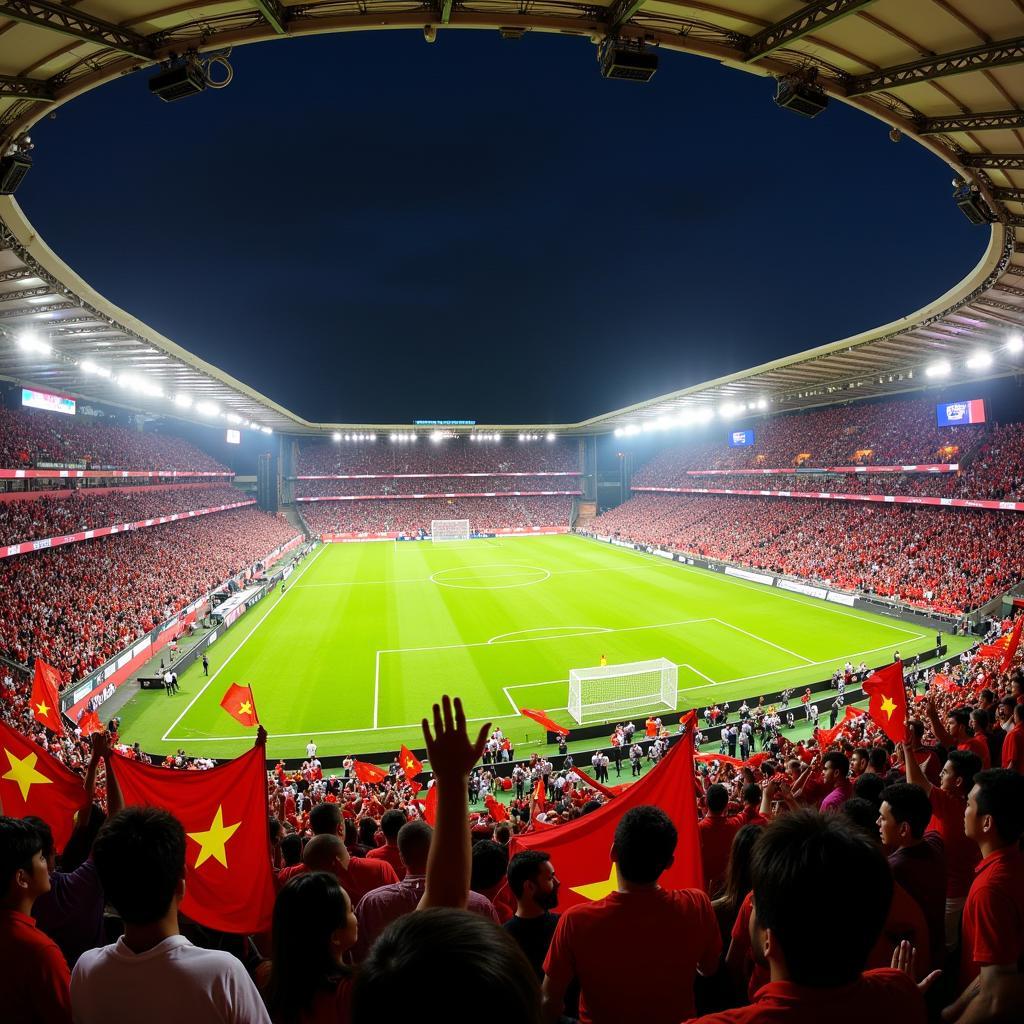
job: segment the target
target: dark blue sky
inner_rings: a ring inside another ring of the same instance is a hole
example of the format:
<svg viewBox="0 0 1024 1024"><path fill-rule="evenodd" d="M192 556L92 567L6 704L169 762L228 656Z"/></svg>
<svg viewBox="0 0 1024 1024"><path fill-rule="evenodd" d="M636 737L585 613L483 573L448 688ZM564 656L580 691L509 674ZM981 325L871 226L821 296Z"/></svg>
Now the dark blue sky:
<svg viewBox="0 0 1024 1024"><path fill-rule="evenodd" d="M950 169L912 142L890 143L885 125L836 102L813 123L773 107L771 82L684 55L665 53L650 85L601 80L592 47L585 39L535 35L507 43L495 33L443 32L428 46L419 33L390 31L280 41L235 49L232 86L168 106L149 96L143 71L68 103L34 130L36 164L17 196L30 219L59 254L106 296L178 342L309 419L367 421L462 418L501 422L575 420L866 329L915 310L963 277L985 249L987 230L970 227L951 202Z"/></svg>

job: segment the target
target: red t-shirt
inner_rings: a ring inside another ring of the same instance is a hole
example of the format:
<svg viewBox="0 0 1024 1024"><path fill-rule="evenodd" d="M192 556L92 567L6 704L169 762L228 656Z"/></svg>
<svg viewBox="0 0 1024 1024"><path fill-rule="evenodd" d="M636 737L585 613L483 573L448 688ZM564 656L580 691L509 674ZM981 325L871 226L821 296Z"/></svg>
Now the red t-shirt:
<svg viewBox="0 0 1024 1024"><path fill-rule="evenodd" d="M737 953L742 955L744 973L747 979L747 995L749 1000L753 1000L756 992L770 981L770 974L767 966L757 963L753 957L750 933L750 921L753 909L753 893L748 893L742 903L731 933L731 939Z"/></svg>
<svg viewBox="0 0 1024 1024"><path fill-rule="evenodd" d="M1020 774L1024 774L1024 725L1018 723L1006 735L1002 748L1001 763L1002 767L1015 771Z"/></svg>
<svg viewBox="0 0 1024 1024"><path fill-rule="evenodd" d="M961 986L965 987L979 974L982 966L1016 964L1024 955L1024 855L1016 845L992 853L983 859L976 869L975 877L964 907L962 928Z"/></svg>
<svg viewBox="0 0 1024 1024"><path fill-rule="evenodd" d="M741 826L740 821L722 816L708 815L699 822L698 829L699 834L705 891L713 896L718 894L724 883L733 839Z"/></svg>
<svg viewBox="0 0 1024 1024"><path fill-rule="evenodd" d="M698 889L668 890L654 888L625 893L616 891L603 899L570 907L560 917L544 963L544 971L557 988L567 988L574 978L580 982L579 1022L584 1024L625 1021L636 1017L636 992L658 993L658 999L645 1000L642 1014L645 1024L678 1024L694 1014L694 977L699 966L709 973L716 969L721 950L720 932L708 896Z"/></svg>
<svg viewBox="0 0 1024 1024"><path fill-rule="evenodd" d="M347 869L337 871L336 876L349 898L354 909L365 893L382 886L400 881L393 868L386 861L352 857ZM282 869L277 879L279 887L295 876L309 870L306 865L302 864Z"/></svg>
<svg viewBox="0 0 1024 1024"><path fill-rule="evenodd" d="M991 757L988 743L982 738L978 736L972 736L958 743L956 749L975 753L981 759L983 771L991 767Z"/></svg>
<svg viewBox="0 0 1024 1024"><path fill-rule="evenodd" d="M397 846L387 844L372 849L366 854L367 859L384 860L392 866L398 876L399 880L403 880L407 872L406 866L402 860L399 852Z"/></svg>
<svg viewBox="0 0 1024 1024"><path fill-rule="evenodd" d="M70 1024L72 1019L69 987L70 974L63 955L54 941L38 929L33 918L14 910L0 910L0 963L4 964L0 976L0 1015L6 1021L29 1021L41 1024Z"/></svg>
<svg viewBox="0 0 1024 1024"><path fill-rule="evenodd" d="M924 1024L926 1017L925 1003L914 982L902 972L887 968L867 971L853 984L834 988L811 988L786 981L768 983L758 991L754 1002L750 1005L707 1015L691 1020L690 1024L818 1024L823 1020L833 1024L862 1024L866 1020L897 1020L904 1024Z"/></svg>
<svg viewBox="0 0 1024 1024"><path fill-rule="evenodd" d="M956 899L964 898L970 889L974 876L974 869L980 859L980 853L976 844L965 836L964 827L965 800L934 786L929 794L933 815L928 828L937 831L942 837L945 848L947 881L946 891L947 898Z"/></svg>

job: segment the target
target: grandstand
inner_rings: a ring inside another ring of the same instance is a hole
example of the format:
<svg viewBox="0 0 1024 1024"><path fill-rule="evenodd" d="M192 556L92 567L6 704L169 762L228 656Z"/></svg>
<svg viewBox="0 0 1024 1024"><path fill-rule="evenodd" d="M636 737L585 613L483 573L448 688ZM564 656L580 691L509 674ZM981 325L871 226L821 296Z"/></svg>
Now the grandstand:
<svg viewBox="0 0 1024 1024"><path fill-rule="evenodd" d="M453 1020L616 1022L633 1012L661 1021L1004 1021L1024 1019L1024 418L1018 393L1024 370L1024 9L1018 0L827 0L796 2L426 5L246 2L82 5L7 2L0 72L0 947L0 1017L12 1021L224 1020L280 1024L408 1019L411 990L431 1013L438 989ZM950 166L958 206L990 231L987 252L962 282L900 321L574 423L311 422L105 300L45 245L12 195L32 162L29 129L66 100L146 66L164 98L230 83L232 45L374 25L435 34L448 28L496 28L510 40L532 30L591 37L606 77L644 78L678 50L777 81L777 103L814 115L830 102L849 104Z"/></svg>

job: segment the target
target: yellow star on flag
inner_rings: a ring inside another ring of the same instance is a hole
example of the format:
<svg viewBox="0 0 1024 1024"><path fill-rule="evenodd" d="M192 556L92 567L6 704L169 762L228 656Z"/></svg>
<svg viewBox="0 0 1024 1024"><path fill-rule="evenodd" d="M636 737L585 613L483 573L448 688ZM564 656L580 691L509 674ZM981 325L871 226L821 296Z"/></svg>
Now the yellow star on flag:
<svg viewBox="0 0 1024 1024"><path fill-rule="evenodd" d="M618 883L617 876L617 867L613 862L608 879L575 887L571 887L571 891L575 892L587 899L593 901L602 899L617 890Z"/></svg>
<svg viewBox="0 0 1024 1024"><path fill-rule="evenodd" d="M216 859L222 866L228 867L225 846L240 826L241 822L225 826L223 819L223 806L219 804L209 830L203 832L187 833L189 837L201 846L194 867L198 868L210 858Z"/></svg>
<svg viewBox="0 0 1024 1024"><path fill-rule="evenodd" d="M248 715L253 713L253 709L252 705L250 701L244 701L239 707L239 713Z"/></svg>
<svg viewBox="0 0 1024 1024"><path fill-rule="evenodd" d="M29 790L33 784L49 784L53 781L36 770L38 755L34 752L21 759L5 748L5 752L10 766L9 771L3 775L2 779L14 781L19 787L23 801L27 801Z"/></svg>
<svg viewBox="0 0 1024 1024"><path fill-rule="evenodd" d="M411 758L406 760L405 765L406 770L412 770L415 766L414 762Z"/></svg>
<svg viewBox="0 0 1024 1024"><path fill-rule="evenodd" d="M36 705L37 714L42 717L47 717L51 709L45 702L45 701Z"/></svg>
<svg viewBox="0 0 1024 1024"><path fill-rule="evenodd" d="M886 713L890 719L896 708L895 702L888 696L884 696L881 705L881 710Z"/></svg>

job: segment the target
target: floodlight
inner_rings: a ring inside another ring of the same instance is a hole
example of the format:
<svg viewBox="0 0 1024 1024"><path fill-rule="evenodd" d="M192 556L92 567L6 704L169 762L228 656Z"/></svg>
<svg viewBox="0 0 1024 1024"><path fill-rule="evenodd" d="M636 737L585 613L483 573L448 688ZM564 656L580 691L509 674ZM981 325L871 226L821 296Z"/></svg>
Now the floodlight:
<svg viewBox="0 0 1024 1024"><path fill-rule="evenodd" d="M268 435L273 433L272 429L268 426L263 426L260 428L263 433Z"/></svg>
<svg viewBox="0 0 1024 1024"><path fill-rule="evenodd" d="M622 428L620 427L614 429L614 437L622 437L624 432Z"/></svg>
<svg viewBox="0 0 1024 1024"><path fill-rule="evenodd" d="M17 336L17 345L27 352L33 352L46 355L50 354L52 350L50 345L41 339L33 331L24 331Z"/></svg>
<svg viewBox="0 0 1024 1024"><path fill-rule="evenodd" d="M548 432L545 439L549 442L555 441L556 437L555 432Z"/></svg>
<svg viewBox="0 0 1024 1024"><path fill-rule="evenodd" d="M332 432L332 440L335 442L339 442L343 439L341 433L337 432Z"/></svg>
<svg viewBox="0 0 1024 1024"><path fill-rule="evenodd" d="M212 402L204 400L195 403L195 410L200 414L206 416L217 416L220 410L218 406Z"/></svg>
<svg viewBox="0 0 1024 1024"><path fill-rule="evenodd" d="M972 356L967 359L965 364L968 369L977 370L982 370L991 366L993 360L991 354L984 350L978 350Z"/></svg>
<svg viewBox="0 0 1024 1024"><path fill-rule="evenodd" d="M192 398L186 394L178 393L174 399L174 403L181 408L189 408L192 406L193 402Z"/></svg>
<svg viewBox="0 0 1024 1024"><path fill-rule="evenodd" d="M1014 333L1009 336L1006 343L1006 350L1012 354L1018 354L1024 350L1024 337L1019 333Z"/></svg>

